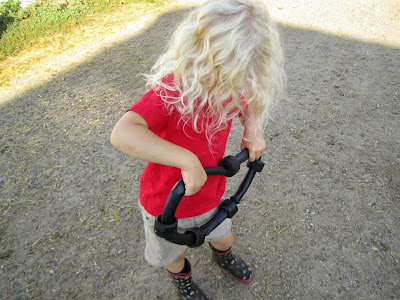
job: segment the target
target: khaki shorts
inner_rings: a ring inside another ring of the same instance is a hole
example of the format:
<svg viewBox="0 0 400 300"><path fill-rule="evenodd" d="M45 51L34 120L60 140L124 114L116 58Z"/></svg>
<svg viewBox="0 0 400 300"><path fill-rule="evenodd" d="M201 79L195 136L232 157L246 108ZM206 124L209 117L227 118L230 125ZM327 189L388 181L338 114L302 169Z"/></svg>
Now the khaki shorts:
<svg viewBox="0 0 400 300"><path fill-rule="evenodd" d="M175 244L157 236L154 232L154 225L156 217L149 214L142 206L139 201L139 205L141 209L144 225L146 241L145 254L145 258L148 262L150 264L156 267L163 267L171 263L183 253L188 247L185 245L181 245ZM178 219L178 232L183 233L188 229L194 227L200 227L209 221L218 211L218 207L217 207L201 215L194 217ZM218 240L226 236L231 230L231 219L226 218L221 224L212 231L209 235L205 237L205 242L208 242Z"/></svg>

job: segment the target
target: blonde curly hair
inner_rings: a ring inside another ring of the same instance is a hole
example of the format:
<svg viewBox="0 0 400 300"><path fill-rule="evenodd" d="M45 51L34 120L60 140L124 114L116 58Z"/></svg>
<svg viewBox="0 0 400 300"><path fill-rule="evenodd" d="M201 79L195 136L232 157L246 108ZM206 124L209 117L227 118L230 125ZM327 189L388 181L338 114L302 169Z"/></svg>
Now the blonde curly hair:
<svg viewBox="0 0 400 300"><path fill-rule="evenodd" d="M147 75L147 88L157 90L170 111L177 109L180 113L184 122L190 122L195 131L199 133L205 130L210 142L215 132L226 126L228 120L236 117L244 112L244 104L251 106L259 128L262 130L266 124L272 106L282 95L285 79L283 68L283 57L277 29L270 16L264 0L211 0L189 14L186 20L181 23L171 38L167 52L160 57L152 69L151 75ZM172 74L173 78L172 83L165 79ZM206 123L198 121L206 119Z"/></svg>

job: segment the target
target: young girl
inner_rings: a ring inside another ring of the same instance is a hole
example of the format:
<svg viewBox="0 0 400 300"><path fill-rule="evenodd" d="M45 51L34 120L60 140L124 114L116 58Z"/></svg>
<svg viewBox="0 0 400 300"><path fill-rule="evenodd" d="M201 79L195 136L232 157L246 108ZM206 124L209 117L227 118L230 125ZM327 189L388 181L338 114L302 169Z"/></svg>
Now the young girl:
<svg viewBox="0 0 400 300"><path fill-rule="evenodd" d="M233 118L239 117L244 127L244 133L240 148L249 150L249 162L262 157L266 145L262 134L272 104L280 97L284 80L282 68L282 55L276 28L269 15L264 0L211 0L190 14L174 33L166 53L159 58L148 78L147 86L149 91L129 109L116 125L111 136L111 143L123 153L148 162L140 181L141 185L139 197L144 223L146 240L145 258L152 265L158 267L164 266L175 279L179 293L187 299L208 299L191 279L191 266L186 257L188 247L170 243L154 234L154 218L161 213L170 190L179 179L184 178L185 194L177 208L178 228L184 229L203 225L214 216L225 188L225 176L211 176L207 178L204 168L217 165L224 155L227 140ZM230 219L226 219L207 237L214 260L240 282L249 283L254 276L248 264L232 253L233 236Z"/></svg>

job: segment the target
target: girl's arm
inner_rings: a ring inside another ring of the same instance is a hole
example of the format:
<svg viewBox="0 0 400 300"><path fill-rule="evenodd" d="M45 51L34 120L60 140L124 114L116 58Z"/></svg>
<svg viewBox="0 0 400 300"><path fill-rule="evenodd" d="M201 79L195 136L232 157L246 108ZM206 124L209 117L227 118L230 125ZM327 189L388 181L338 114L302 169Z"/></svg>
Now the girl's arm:
<svg viewBox="0 0 400 300"><path fill-rule="evenodd" d="M264 152L266 147L266 143L264 139L263 134L257 123L254 115L250 105L249 105L248 109L245 113L240 119L241 122L244 127L244 131L242 140L241 145L241 150L247 148L249 151L249 161L251 162L260 158Z"/></svg>
<svg viewBox="0 0 400 300"><path fill-rule="evenodd" d="M197 156L190 151L167 141L159 137L150 130L146 121L138 114L132 111L128 111L116 124L112 132L110 139L112 145L122 152L128 155L142 160L178 168L181 169L182 177L185 184L185 195L189 196L197 193L207 180L207 176Z"/></svg>

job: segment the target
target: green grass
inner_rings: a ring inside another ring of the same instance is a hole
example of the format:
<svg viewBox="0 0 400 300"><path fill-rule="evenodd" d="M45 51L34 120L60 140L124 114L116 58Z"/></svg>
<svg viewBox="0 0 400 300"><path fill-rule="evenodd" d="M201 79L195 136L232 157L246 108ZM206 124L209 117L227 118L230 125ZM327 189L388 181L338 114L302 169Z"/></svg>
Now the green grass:
<svg viewBox="0 0 400 300"><path fill-rule="evenodd" d="M18 0L8 0L0 4L0 61L17 53L44 38L52 35L56 33L65 33L70 32L73 27L84 24L87 16L116 9L126 4L134 2L145 2L162 4L162 0L60 0L38 0L24 8L20 8Z"/></svg>

